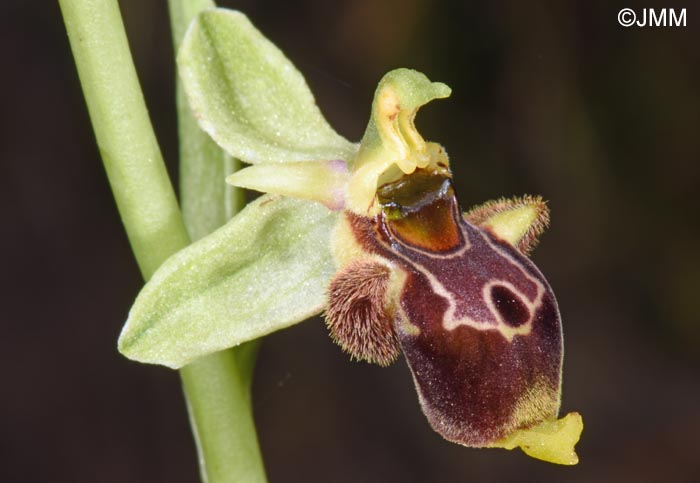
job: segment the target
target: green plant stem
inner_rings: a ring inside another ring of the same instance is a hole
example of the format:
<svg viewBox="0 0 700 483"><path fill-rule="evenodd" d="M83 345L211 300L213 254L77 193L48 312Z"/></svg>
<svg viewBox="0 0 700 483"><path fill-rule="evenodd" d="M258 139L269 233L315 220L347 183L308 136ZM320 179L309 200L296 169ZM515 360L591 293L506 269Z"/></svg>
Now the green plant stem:
<svg viewBox="0 0 700 483"><path fill-rule="evenodd" d="M185 391L189 417L198 451L201 477L204 482L215 483L264 483L266 478L257 440L250 401L249 385L238 366L235 350L226 350L203 357L181 369L181 377Z"/></svg>
<svg viewBox="0 0 700 483"><path fill-rule="evenodd" d="M135 256L144 278L148 279L165 259L188 244L189 238L149 119L132 60L117 1L113 0L59 0L60 5L99 148L118 208ZM198 446L203 479L211 483L246 482L264 482L265 477L250 409L249 381L241 377L236 356L233 352L224 352L207 357L183 369L182 376Z"/></svg>
<svg viewBox="0 0 700 483"><path fill-rule="evenodd" d="M117 2L113 0L61 0L59 1L99 149L119 211L134 253L144 278L148 279L166 258L190 243L146 108L130 53Z"/></svg>

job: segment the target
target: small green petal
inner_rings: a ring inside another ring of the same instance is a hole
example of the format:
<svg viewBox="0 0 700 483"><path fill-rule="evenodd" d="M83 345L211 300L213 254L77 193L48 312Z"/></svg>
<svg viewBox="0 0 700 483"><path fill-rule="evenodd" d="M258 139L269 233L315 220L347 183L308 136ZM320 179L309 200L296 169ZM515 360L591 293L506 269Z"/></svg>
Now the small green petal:
<svg viewBox="0 0 700 483"><path fill-rule="evenodd" d="M345 189L349 177L345 161L310 161L290 162L279 164L262 164L249 167L235 173L226 178L226 182L234 186L245 188L268 193L279 194L296 198L320 202L330 209L339 210L344 207Z"/></svg>
<svg viewBox="0 0 700 483"><path fill-rule="evenodd" d="M512 449L519 447L527 454L532 457L556 464L569 465L576 465L579 460L575 450L575 445L579 440L583 427L583 422L579 413L570 413L558 420L544 422L532 428L519 430L493 445L493 447L500 447L506 449Z"/></svg>
<svg viewBox="0 0 700 483"><path fill-rule="evenodd" d="M320 312L325 304L325 290L335 269L330 250L330 235L339 215L317 203L269 195L258 199L221 228L174 255L162 265L138 295L119 339L119 351L133 360L179 368L201 356L254 339L301 321Z"/></svg>
<svg viewBox="0 0 700 483"><path fill-rule="evenodd" d="M231 155L248 163L340 159L347 160L355 154L357 148L339 135L329 126L319 110L304 78L280 50L260 33L241 12L223 9L213 9L201 13L189 28L178 55L179 72L191 106L202 128Z"/></svg>

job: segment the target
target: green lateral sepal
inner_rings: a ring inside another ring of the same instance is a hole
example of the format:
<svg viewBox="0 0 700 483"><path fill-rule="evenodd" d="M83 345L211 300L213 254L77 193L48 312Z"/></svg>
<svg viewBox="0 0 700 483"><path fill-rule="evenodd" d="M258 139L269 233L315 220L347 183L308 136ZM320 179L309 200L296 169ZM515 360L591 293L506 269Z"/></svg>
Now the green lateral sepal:
<svg viewBox="0 0 700 483"><path fill-rule="evenodd" d="M156 272L137 297L119 339L119 351L133 360L179 368L201 356L251 340L296 323L321 312L326 302L326 288L335 268L330 251L330 235L339 215L316 203L277 196L266 195L253 202L224 226L169 258Z"/></svg>

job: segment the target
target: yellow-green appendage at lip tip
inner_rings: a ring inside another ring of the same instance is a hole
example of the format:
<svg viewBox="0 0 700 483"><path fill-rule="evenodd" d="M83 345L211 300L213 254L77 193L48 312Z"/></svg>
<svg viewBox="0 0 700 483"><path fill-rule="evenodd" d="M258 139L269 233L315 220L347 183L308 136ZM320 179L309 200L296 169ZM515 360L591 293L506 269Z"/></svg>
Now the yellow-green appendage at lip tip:
<svg viewBox="0 0 700 483"><path fill-rule="evenodd" d="M576 465L579 460L574 447L579 440L584 425L580 413L573 412L558 420L545 421L531 428L518 430L491 446L507 449L513 449L519 446L528 456L552 463L564 465Z"/></svg>

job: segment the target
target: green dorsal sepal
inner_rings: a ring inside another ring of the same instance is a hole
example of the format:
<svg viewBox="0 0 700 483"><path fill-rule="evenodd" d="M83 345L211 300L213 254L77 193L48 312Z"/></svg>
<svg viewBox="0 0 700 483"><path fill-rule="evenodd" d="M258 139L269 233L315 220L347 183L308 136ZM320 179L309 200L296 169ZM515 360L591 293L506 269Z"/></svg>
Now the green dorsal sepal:
<svg viewBox="0 0 700 483"><path fill-rule="evenodd" d="M339 159L347 160L355 156L357 147L336 133L323 117L303 76L283 53L253 26L246 16L236 11L218 8L204 11L198 15L188 29L178 53L178 69L188 100L201 128L232 156L250 164Z"/></svg>

